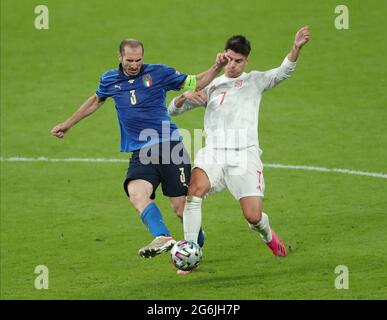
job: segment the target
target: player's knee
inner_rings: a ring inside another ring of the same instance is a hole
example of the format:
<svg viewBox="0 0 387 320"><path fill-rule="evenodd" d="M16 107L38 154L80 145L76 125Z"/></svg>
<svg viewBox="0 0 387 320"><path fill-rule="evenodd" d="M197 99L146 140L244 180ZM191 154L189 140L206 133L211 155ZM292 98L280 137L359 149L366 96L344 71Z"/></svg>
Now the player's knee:
<svg viewBox="0 0 387 320"><path fill-rule="evenodd" d="M191 183L189 186L188 191L188 195L193 196L199 197L202 198L207 192L204 186L198 183Z"/></svg>
<svg viewBox="0 0 387 320"><path fill-rule="evenodd" d="M194 196L202 198L209 192L210 188L210 182L206 174L202 169L196 168L192 171L191 180L188 189L188 195L190 196Z"/></svg>
<svg viewBox="0 0 387 320"><path fill-rule="evenodd" d="M208 193L210 189L210 185L208 181L203 179L193 179L190 184L188 188L188 195L202 198L203 197Z"/></svg>
<svg viewBox="0 0 387 320"><path fill-rule="evenodd" d="M144 207L145 203L149 202L149 198L145 193L140 191L141 190L136 190L132 188L129 187L128 190L129 200L132 205L140 212L143 207Z"/></svg>
<svg viewBox="0 0 387 320"><path fill-rule="evenodd" d="M137 209L138 209L138 206L139 208L141 202L141 198L139 197L137 193L129 193L129 200L132 205Z"/></svg>
<svg viewBox="0 0 387 320"><path fill-rule="evenodd" d="M245 217L248 222L249 223L253 225L254 225L258 224L261 220L262 216L262 214L261 210L257 209L251 209L245 211Z"/></svg>

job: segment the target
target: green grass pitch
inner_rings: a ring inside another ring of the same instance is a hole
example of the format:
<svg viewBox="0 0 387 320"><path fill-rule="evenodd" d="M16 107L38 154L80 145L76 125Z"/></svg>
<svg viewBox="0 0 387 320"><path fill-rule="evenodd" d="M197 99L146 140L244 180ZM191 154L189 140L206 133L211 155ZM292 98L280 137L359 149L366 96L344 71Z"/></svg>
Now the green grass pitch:
<svg viewBox="0 0 387 320"><path fill-rule="evenodd" d="M247 70L265 70L279 65L291 46L296 30L303 25L310 25L311 41L302 51L297 68L292 78L264 95L261 105L259 131L263 163L341 168L387 174L387 130L386 87L387 55L385 1L344 1L349 10L349 30L337 30L334 25L336 1L268 1L246 0L236 1L158 1L48 0L43 2L49 9L49 30L35 30L34 25L36 0L1 0L1 202L1 299L387 299L387 217L387 180L383 178L338 173L272 168L265 168L266 189L264 210L270 215L272 227L295 249L284 259L274 257L247 226L238 204L226 190L205 200L203 220L207 236L201 268L189 276L177 277L167 254L147 261L137 256L137 250L152 239L123 193L121 184L127 169L127 163L5 162L9 157L88 158L110 158L129 159L128 154L119 154L119 132L113 102L109 101L95 114L74 127L64 140L55 139L48 133L54 125L64 120L96 89L102 72L117 66L116 53L119 42L126 37L140 38L145 44L145 62L168 64L183 72L194 74L203 71L213 63L216 53L222 50L226 39L233 34L245 34L253 44ZM168 202L159 191L157 200L167 224L177 239L183 237L182 226L174 216ZM179 127L191 130L203 127L203 110L196 110L174 119ZM49 270L49 289L37 290L34 286L36 265L46 265ZM335 267L344 264L349 270L349 289L335 289Z"/></svg>

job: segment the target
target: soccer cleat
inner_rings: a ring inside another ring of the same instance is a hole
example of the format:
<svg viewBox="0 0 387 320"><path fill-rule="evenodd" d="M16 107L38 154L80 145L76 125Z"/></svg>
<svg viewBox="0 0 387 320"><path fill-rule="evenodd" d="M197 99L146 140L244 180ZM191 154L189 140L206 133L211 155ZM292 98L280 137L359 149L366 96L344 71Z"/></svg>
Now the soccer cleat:
<svg viewBox="0 0 387 320"><path fill-rule="evenodd" d="M170 250L176 242L172 237L168 236L157 236L150 244L140 249L138 252L139 255L144 258L151 258L164 252L166 252Z"/></svg>
<svg viewBox="0 0 387 320"><path fill-rule="evenodd" d="M192 273L192 270L186 270L188 271L178 269L177 272L178 275L186 275Z"/></svg>
<svg viewBox="0 0 387 320"><path fill-rule="evenodd" d="M273 229L272 231L271 229L272 235L272 240L269 242L265 244L270 248L274 255L283 257L287 255L287 252L285 244L282 241L276 234Z"/></svg>
<svg viewBox="0 0 387 320"><path fill-rule="evenodd" d="M191 273L199 268L199 266L196 266L196 267L190 270L183 270L177 269L176 273L179 275L186 275Z"/></svg>

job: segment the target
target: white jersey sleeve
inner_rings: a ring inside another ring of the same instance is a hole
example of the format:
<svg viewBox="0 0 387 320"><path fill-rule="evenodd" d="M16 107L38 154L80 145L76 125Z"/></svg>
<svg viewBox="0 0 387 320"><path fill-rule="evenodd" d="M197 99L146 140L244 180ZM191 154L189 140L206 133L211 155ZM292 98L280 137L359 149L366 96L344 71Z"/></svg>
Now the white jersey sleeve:
<svg viewBox="0 0 387 320"><path fill-rule="evenodd" d="M177 98L174 98L170 103L168 107L168 113L170 116L174 116L179 115L185 112L196 108L202 106L201 104L196 104L192 102L185 101L182 107L178 108L175 104L175 99Z"/></svg>
<svg viewBox="0 0 387 320"><path fill-rule="evenodd" d="M263 92L274 87L278 84L284 80L289 78L295 69L296 63L289 60L287 56L286 56L282 63L279 67L266 71L262 72L258 71L252 71L251 73L255 79L258 86L261 92Z"/></svg>

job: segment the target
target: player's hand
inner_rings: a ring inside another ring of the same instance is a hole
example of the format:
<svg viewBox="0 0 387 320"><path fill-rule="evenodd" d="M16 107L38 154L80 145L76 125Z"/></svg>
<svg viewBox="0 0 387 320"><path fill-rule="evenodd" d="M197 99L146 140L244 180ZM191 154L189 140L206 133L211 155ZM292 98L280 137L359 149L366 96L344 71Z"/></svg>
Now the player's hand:
<svg viewBox="0 0 387 320"><path fill-rule="evenodd" d="M51 134L56 137L61 138L63 138L65 134L69 129L68 127L63 124L58 124L51 130Z"/></svg>
<svg viewBox="0 0 387 320"><path fill-rule="evenodd" d="M297 31L295 38L294 45L297 49L301 49L303 45L307 43L308 42L310 38L310 34L308 26L305 26L303 27Z"/></svg>
<svg viewBox="0 0 387 320"><path fill-rule="evenodd" d="M216 57L216 64L218 68L221 68L225 66L226 64L227 66L228 60L224 52L220 53L218 53Z"/></svg>
<svg viewBox="0 0 387 320"><path fill-rule="evenodd" d="M194 103L199 105L203 105L206 103L207 99L207 98L206 94L202 91L195 92L191 91L185 91L183 95L186 99L189 102Z"/></svg>

